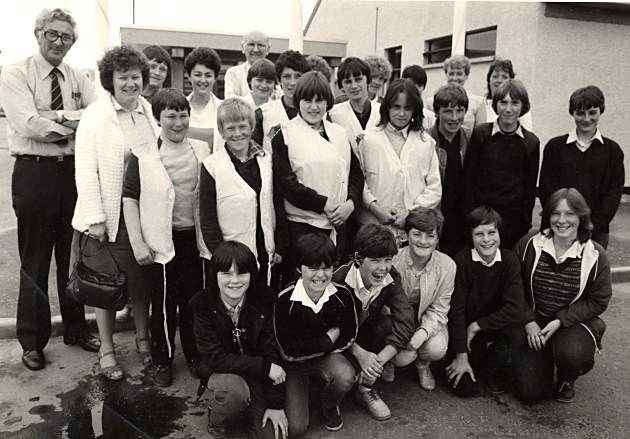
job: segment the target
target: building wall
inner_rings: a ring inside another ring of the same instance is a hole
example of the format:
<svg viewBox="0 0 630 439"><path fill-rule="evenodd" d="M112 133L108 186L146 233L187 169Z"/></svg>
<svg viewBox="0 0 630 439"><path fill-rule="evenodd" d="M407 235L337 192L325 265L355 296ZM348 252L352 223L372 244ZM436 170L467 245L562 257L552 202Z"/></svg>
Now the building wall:
<svg viewBox="0 0 630 439"><path fill-rule="evenodd" d="M630 25L609 23L611 15L622 18L627 15L629 20L618 19L620 23L630 21L630 12L590 9L582 14L584 20L553 18L545 15L546 4L538 2L468 2L466 8L466 30L472 30L497 25L497 55L512 60L517 76L527 86L532 104L534 131L540 139L542 146L552 137L566 132L574 126L568 111L568 99L573 90L589 84L595 84L601 87L607 98L607 109L601 120L601 128L605 135L617 140L625 151L626 168L630 170L630 143L622 141L630 137L630 126L628 116L630 112L630 98L624 78L630 77L630 45ZM383 54L388 47L402 46L402 65L423 64L424 40L452 34L453 18L453 2L388 2L349 0L323 0L307 34L308 38L331 38L347 40L348 55L361 56L372 53ZM470 93L482 95L486 92L486 74L491 58L474 60L466 87ZM426 65L428 81L425 97L433 94L444 82L442 64ZM375 18L377 6L379 10L379 27L374 51ZM630 172L626 172L626 186L630 186Z"/></svg>

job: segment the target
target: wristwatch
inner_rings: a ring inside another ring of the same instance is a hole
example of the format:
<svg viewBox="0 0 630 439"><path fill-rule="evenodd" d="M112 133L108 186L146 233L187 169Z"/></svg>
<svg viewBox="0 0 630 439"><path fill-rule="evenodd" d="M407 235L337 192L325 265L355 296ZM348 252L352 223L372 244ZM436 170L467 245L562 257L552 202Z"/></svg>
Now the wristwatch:
<svg viewBox="0 0 630 439"><path fill-rule="evenodd" d="M56 110L57 120L56 122L60 124L63 123L64 119L64 111L62 110Z"/></svg>

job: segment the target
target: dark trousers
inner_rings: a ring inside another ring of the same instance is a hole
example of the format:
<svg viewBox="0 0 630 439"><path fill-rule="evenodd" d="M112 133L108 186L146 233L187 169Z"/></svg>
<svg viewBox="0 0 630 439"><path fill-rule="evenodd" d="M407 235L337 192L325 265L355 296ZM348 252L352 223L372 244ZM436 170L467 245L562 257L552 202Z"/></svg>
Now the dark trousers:
<svg viewBox="0 0 630 439"><path fill-rule="evenodd" d="M44 348L51 334L51 319L48 295L48 280L52 253L54 249L57 272L57 289L65 336L85 330L84 306L69 297L63 292L68 279L71 242L73 233L71 222L77 197L74 176L74 160L70 158L62 162L52 161L38 161L17 158L15 163L12 178L12 199L18 225L18 247L21 264L19 294L17 313L17 336L23 350L40 350Z"/></svg>
<svg viewBox="0 0 630 439"><path fill-rule="evenodd" d="M173 360L175 351L175 333L179 325L180 341L186 360L199 360L193 329L193 315L188 303L192 296L203 288L203 264L198 252L194 229L183 231L173 231L173 239L175 251L175 257L165 265L157 264L150 265L151 293L151 314L152 354L153 362L157 365L171 365Z"/></svg>
<svg viewBox="0 0 630 439"><path fill-rule="evenodd" d="M321 379L324 383L321 396L322 408L330 408L339 405L345 395L352 387L355 381L355 369L345 356L340 353L331 353L322 357L299 363L289 364L286 369L287 374L286 383L286 413L289 425L289 437L296 437L306 433L309 423L309 399L310 381L311 377Z"/></svg>
<svg viewBox="0 0 630 439"><path fill-rule="evenodd" d="M502 226L500 231L501 247L508 249L512 249L521 238L529 232L531 225L526 223L525 222L520 215L516 215L512 213L499 212L502 220Z"/></svg>
<svg viewBox="0 0 630 439"><path fill-rule="evenodd" d="M595 241L604 247L604 249L607 249L609 242L610 235L609 232L603 232L593 231L592 234L592 240Z"/></svg>
<svg viewBox="0 0 630 439"><path fill-rule="evenodd" d="M514 324L497 331L479 331L471 343L471 349L468 355L468 360L477 381L472 380L469 374L465 374L461 377L457 387L451 389L456 396L463 397L479 396L482 390L480 380L490 375L496 376L498 374L506 371L512 364L513 352L515 341L521 339L519 334L524 333L524 326L519 324ZM455 352L448 352L446 358L446 365L450 364L455 357Z"/></svg>
<svg viewBox="0 0 630 439"><path fill-rule="evenodd" d="M514 369L516 380L516 388L519 398L528 402L535 402L551 397L554 386L554 371L556 371L557 382L572 381L590 371L594 365L594 359L597 348L594 338L586 328L580 324L559 328L541 351L532 350L527 343L525 334L522 335L522 340L517 341L514 357ZM596 318L591 320L589 324L601 326L601 333L603 333L605 325L602 319ZM541 328L547 324L548 319L538 322Z"/></svg>
<svg viewBox="0 0 630 439"><path fill-rule="evenodd" d="M244 415L248 421L252 437L258 439L271 439L275 438L272 422L268 421L263 428L262 421L266 407L261 383L255 380L247 380L239 375L226 373L216 373L211 375L208 382L209 402L209 426L216 426L221 425L235 420Z"/></svg>

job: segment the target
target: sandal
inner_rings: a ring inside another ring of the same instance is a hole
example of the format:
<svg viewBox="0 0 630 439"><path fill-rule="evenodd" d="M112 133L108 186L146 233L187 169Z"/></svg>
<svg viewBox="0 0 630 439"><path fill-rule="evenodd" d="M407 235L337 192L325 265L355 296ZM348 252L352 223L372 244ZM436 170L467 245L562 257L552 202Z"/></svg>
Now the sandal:
<svg viewBox="0 0 630 439"><path fill-rule="evenodd" d="M99 353L99 373L104 376L108 379L112 381L121 381L124 377L124 373L122 369L119 365L116 360L115 352L113 350L103 353ZM109 366L103 366L102 361L105 357L110 357L114 359L114 364Z"/></svg>
<svg viewBox="0 0 630 439"><path fill-rule="evenodd" d="M141 360L141 364L144 366L148 366L152 364L151 346L149 337L144 337L146 338L135 339L136 348ZM146 348L148 344L148 349L141 349L141 345Z"/></svg>

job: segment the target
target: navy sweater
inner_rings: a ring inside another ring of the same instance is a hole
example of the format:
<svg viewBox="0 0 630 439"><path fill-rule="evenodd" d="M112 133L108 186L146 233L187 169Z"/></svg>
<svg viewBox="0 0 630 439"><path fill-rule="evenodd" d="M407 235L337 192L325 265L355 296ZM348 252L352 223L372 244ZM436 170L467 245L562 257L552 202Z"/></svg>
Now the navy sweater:
<svg viewBox="0 0 630 439"><path fill-rule="evenodd" d="M604 144L595 139L588 149L583 152L579 150L574 142L567 144L568 133L550 140L545 147L540 178L540 199L543 206L551 194L560 188L575 187L584 197L592 211L591 216L595 231L605 233L609 232L609 224L618 209L625 182L624 155L619 145L611 139L603 137Z"/></svg>

